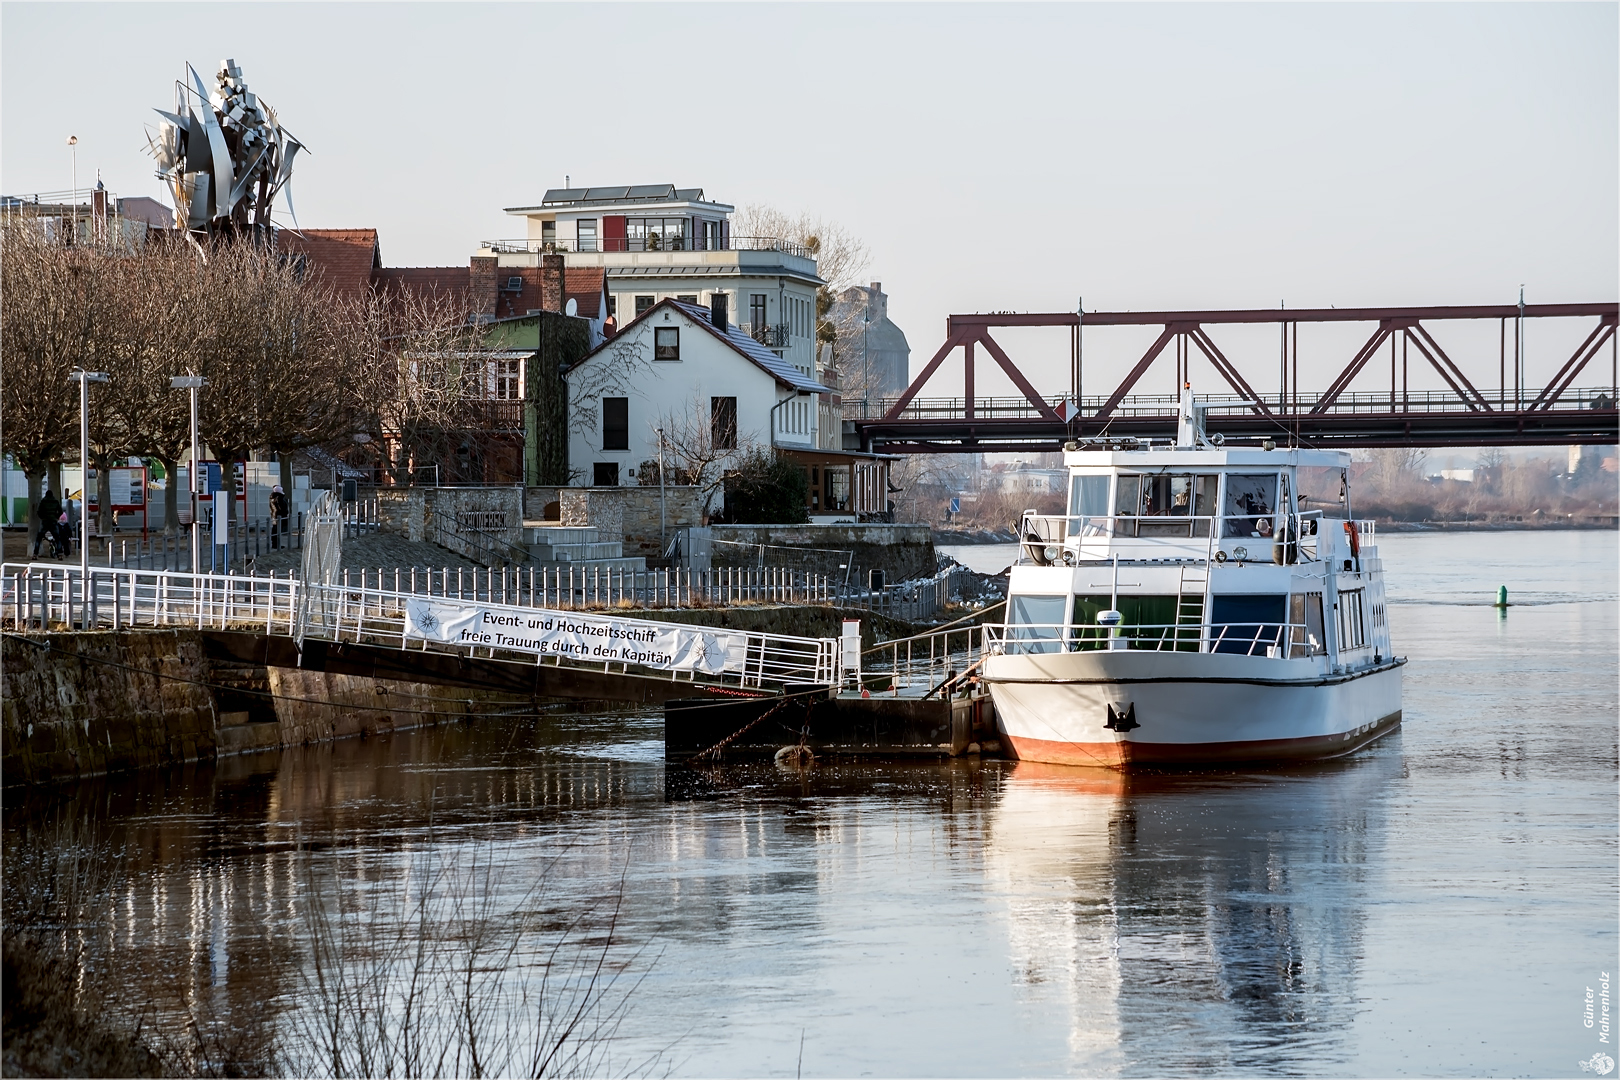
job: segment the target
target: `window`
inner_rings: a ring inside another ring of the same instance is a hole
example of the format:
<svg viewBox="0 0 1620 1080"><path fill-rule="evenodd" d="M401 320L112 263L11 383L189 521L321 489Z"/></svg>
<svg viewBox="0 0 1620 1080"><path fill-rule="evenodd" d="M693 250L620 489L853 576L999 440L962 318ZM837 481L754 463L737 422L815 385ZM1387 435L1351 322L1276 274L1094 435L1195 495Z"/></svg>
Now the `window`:
<svg viewBox="0 0 1620 1080"><path fill-rule="evenodd" d="M517 400L521 398L521 360L514 359L496 361L495 397L499 400Z"/></svg>
<svg viewBox="0 0 1620 1080"><path fill-rule="evenodd" d="M767 303L767 294L750 294L750 320L752 328L757 331L767 325L766 307Z"/></svg>
<svg viewBox="0 0 1620 1080"><path fill-rule="evenodd" d="M1217 594L1212 599L1209 631L1214 652L1267 656L1267 647L1283 645L1282 629L1288 598L1284 595L1250 594Z"/></svg>
<svg viewBox="0 0 1620 1080"><path fill-rule="evenodd" d="M714 450L731 450L737 447L737 399L733 397L711 397L711 437Z"/></svg>
<svg viewBox="0 0 1620 1080"><path fill-rule="evenodd" d="M1338 607L1340 640L1339 647L1341 652L1364 647L1366 643L1363 598L1364 591L1358 589L1340 593Z"/></svg>
<svg viewBox="0 0 1620 1080"><path fill-rule="evenodd" d="M579 219L576 224L579 251L597 251L597 219Z"/></svg>
<svg viewBox="0 0 1620 1080"><path fill-rule="evenodd" d="M615 462L596 462L593 468L593 486L619 486L619 464Z"/></svg>
<svg viewBox="0 0 1620 1080"><path fill-rule="evenodd" d="M637 295L634 300L636 317L640 317L642 314L653 306L655 302L655 297L648 295Z"/></svg>
<svg viewBox="0 0 1620 1080"><path fill-rule="evenodd" d="M679 336L679 327L655 327L654 346L654 359L660 361L680 361Z"/></svg>
<svg viewBox="0 0 1620 1080"><path fill-rule="evenodd" d="M1238 475L1229 473L1226 478L1226 489L1222 537L1269 537L1272 533L1272 517L1278 506L1278 478L1276 474Z"/></svg>
<svg viewBox="0 0 1620 1080"><path fill-rule="evenodd" d="M1290 612L1292 655L1297 656L1321 655L1325 650L1325 637L1323 625L1323 594L1318 592L1292 594Z"/></svg>
<svg viewBox="0 0 1620 1080"><path fill-rule="evenodd" d="M603 397L602 402L603 432L602 449L607 450L629 450L629 426L628 409L629 399L625 397Z"/></svg>
<svg viewBox="0 0 1620 1080"><path fill-rule="evenodd" d="M675 296L675 300L685 303L696 305L698 302L698 296L694 294L684 294Z"/></svg>
<svg viewBox="0 0 1620 1080"><path fill-rule="evenodd" d="M617 319L617 296L611 295L608 298L608 317Z"/></svg>
<svg viewBox="0 0 1620 1080"><path fill-rule="evenodd" d="M1098 615L1116 603L1121 619L1118 636L1132 641L1131 648L1167 651L1197 651L1201 624L1186 625L1179 617L1180 597L1173 595L1121 594L1116 597L1106 594L1074 596L1071 647L1079 650L1106 649L1110 635L1096 623Z"/></svg>
<svg viewBox="0 0 1620 1080"><path fill-rule="evenodd" d="M553 244L556 240L556 224L555 220L541 222L541 239L543 244Z"/></svg>
<svg viewBox="0 0 1620 1080"><path fill-rule="evenodd" d="M633 218L626 218L626 249L633 251L685 250L690 247L691 219L683 217L669 218Z"/></svg>
<svg viewBox="0 0 1620 1080"><path fill-rule="evenodd" d="M1106 520L1094 522L1083 520L1092 517L1107 519L1108 513L1109 475L1075 475L1071 480L1069 511L1071 518L1068 529L1070 535L1106 535Z"/></svg>
<svg viewBox="0 0 1620 1080"><path fill-rule="evenodd" d="M1061 651L1065 628L1065 618L1068 598L1062 595L1044 596L1013 596L1009 602L1010 621L1013 625L1009 636L1019 643L1014 650L1023 653L1049 653Z"/></svg>
<svg viewBox="0 0 1620 1080"><path fill-rule="evenodd" d="M1153 474L1149 475L1120 475L1116 491L1115 513L1120 519L1115 526L1116 536L1208 536L1208 523L1194 518L1211 516L1214 512L1217 475Z"/></svg>

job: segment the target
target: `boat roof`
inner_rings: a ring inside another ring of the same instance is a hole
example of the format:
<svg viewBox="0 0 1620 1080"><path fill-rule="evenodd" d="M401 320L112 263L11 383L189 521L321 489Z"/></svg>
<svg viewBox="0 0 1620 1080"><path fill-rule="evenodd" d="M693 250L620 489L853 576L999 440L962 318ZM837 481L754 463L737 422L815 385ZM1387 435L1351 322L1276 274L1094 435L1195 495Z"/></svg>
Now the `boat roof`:
<svg viewBox="0 0 1620 1080"><path fill-rule="evenodd" d="M1157 446L1152 448L1126 449L1084 448L1064 451L1065 465L1071 468L1182 469L1202 468L1259 467L1269 468L1304 467L1348 468L1352 458L1347 451L1298 448L1266 450L1261 447L1226 447L1219 449L1199 449Z"/></svg>

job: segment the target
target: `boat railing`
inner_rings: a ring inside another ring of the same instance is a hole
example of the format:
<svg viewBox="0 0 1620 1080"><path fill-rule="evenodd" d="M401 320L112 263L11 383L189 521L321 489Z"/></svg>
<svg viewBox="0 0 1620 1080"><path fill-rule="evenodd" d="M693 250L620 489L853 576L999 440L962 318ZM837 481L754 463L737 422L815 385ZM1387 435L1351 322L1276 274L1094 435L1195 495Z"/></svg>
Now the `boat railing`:
<svg viewBox="0 0 1620 1080"><path fill-rule="evenodd" d="M1112 650L1215 653L1281 659L1301 659L1324 654L1319 628L1284 622L1231 622L1208 625L1166 624L1139 624L1114 627L1091 625L1020 623L985 625L983 648L988 654L1019 655Z"/></svg>
<svg viewBox="0 0 1620 1080"><path fill-rule="evenodd" d="M1047 566L1086 557L1087 541L1099 541L1096 557L1109 555L1113 541L1152 539L1158 549L1176 549L1193 559L1213 558L1218 540L1257 540L1264 544L1297 545L1297 560L1310 561L1319 558L1319 536L1325 512L1314 510L1291 514L1258 516L1250 515L1044 515L1026 510L1019 521L1020 563ZM1375 543L1375 522L1355 522L1363 545ZM1264 551L1262 559L1272 558L1271 550Z"/></svg>

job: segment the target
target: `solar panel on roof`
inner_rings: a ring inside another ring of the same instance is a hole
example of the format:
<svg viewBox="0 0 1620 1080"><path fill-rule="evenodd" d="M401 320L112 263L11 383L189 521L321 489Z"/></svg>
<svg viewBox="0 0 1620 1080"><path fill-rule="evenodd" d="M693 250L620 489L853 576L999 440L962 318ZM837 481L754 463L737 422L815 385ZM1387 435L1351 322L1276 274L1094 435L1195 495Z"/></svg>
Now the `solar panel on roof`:
<svg viewBox="0 0 1620 1080"><path fill-rule="evenodd" d="M675 190L673 185L640 185L629 188L626 197L633 198L672 198Z"/></svg>
<svg viewBox="0 0 1620 1080"><path fill-rule="evenodd" d="M586 189L565 188L565 189L548 189L543 198L542 203L577 201L583 199L586 194Z"/></svg>
<svg viewBox="0 0 1620 1080"><path fill-rule="evenodd" d="M626 198L630 188L622 187L592 187L586 191L585 196L586 200L595 201L614 200Z"/></svg>

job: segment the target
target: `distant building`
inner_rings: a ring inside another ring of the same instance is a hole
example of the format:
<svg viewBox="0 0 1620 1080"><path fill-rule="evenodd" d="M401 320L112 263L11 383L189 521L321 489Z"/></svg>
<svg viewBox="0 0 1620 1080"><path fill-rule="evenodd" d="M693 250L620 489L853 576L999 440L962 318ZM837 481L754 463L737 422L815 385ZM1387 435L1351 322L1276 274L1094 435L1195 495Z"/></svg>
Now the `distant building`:
<svg viewBox="0 0 1620 1080"><path fill-rule="evenodd" d="M505 213L524 220L525 237L485 242L475 258L493 258L502 277L540 266L547 256L561 256L568 271L590 270L606 274L609 318L615 328L624 326L664 299L709 308L718 296L727 308L729 320L806 377L816 379L816 294L822 283L810 252L781 238L732 236L730 218L735 206L709 199L702 189L657 185L551 189L535 205L508 207Z"/></svg>
<svg viewBox="0 0 1620 1080"><path fill-rule="evenodd" d="M898 396L909 384L909 345L903 331L888 318L887 297L878 281L866 286L852 286L839 295L828 315L838 335L838 360L844 399L849 400Z"/></svg>

